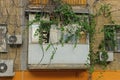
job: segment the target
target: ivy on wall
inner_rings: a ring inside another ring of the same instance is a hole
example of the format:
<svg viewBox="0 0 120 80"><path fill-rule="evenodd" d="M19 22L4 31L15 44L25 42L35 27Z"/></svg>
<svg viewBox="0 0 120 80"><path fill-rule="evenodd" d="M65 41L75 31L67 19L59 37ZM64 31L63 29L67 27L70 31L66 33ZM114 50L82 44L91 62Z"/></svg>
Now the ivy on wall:
<svg viewBox="0 0 120 80"><path fill-rule="evenodd" d="M93 15L94 14L89 14L87 18L85 18L85 15L79 16L73 12L72 7L69 5L64 3L60 0L53 0L53 1L55 4L54 10L49 15L51 20L47 21L41 19L42 16L39 14L38 13L35 17L35 21L34 19L30 24L31 25L34 23L40 23L39 26L39 27L36 31L36 36L39 36L39 42L42 47L43 43L43 38L42 31L46 31L48 34L51 28L52 23L53 24L57 25L56 28L58 30L61 32L61 37L59 41L60 44L64 45L64 43L67 43L72 40L74 36L75 38L75 43L74 41L75 47L77 47L76 45L80 43L77 43L77 41L82 36L80 32L89 33L89 38L90 52L88 56L88 60L91 62L85 65L88 66L88 70L91 75L94 71L94 68L96 64L100 64L104 66L105 68L107 65L107 61L108 57L106 47L107 46L109 45L106 43L105 44L105 40L109 39L111 44L109 44L111 46L115 47L115 40L110 36L114 36L114 33L113 33L115 29L114 27L112 28L104 28L102 32L104 31L105 39L102 40L100 45L99 45L97 53L94 49L95 41L96 27L97 27L95 18L96 18L102 15L105 18L109 20L109 22L107 23L113 24L115 23L113 19L112 21L111 11L110 11L112 7L111 6L110 4L102 4L97 12ZM45 50L48 50L51 46L55 49L53 49L51 59L53 59L57 49L58 48L54 47L54 44L50 42ZM99 56L100 51L102 53L103 59L104 60L100 61ZM65 39L64 38L64 32L66 32L70 35ZM70 25L75 24L77 25L74 27ZM65 27L68 26L67 28ZM70 28L73 27L72 29ZM42 48L43 50L43 47ZM44 50L43 51L44 53Z"/></svg>

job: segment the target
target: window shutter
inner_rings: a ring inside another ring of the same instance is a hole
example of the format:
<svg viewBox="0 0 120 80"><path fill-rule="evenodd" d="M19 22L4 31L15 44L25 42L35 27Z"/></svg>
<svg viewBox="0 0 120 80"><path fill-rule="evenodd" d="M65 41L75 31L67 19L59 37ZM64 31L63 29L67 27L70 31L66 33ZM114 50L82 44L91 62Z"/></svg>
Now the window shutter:
<svg viewBox="0 0 120 80"><path fill-rule="evenodd" d="M61 0L64 2L71 5L83 5L87 3L87 0ZM43 5L47 4L49 0L29 0L29 3L36 6L39 6L40 4Z"/></svg>
<svg viewBox="0 0 120 80"><path fill-rule="evenodd" d="M86 4L86 0L62 0L68 4L73 5L81 5Z"/></svg>

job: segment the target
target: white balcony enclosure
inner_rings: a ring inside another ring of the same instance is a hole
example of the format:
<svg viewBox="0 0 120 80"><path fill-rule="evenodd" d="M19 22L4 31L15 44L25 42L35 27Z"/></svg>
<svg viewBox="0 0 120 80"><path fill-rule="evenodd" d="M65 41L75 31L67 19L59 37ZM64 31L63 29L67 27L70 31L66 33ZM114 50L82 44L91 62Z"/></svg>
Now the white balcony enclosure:
<svg viewBox="0 0 120 80"><path fill-rule="evenodd" d="M54 57L52 52L54 51L54 50L52 46L46 51L45 49L47 48L48 44L49 43L47 43L42 46L43 48L42 50L41 46L38 43L38 37L36 36L34 36L35 29L37 29L37 25L35 24L36 25L32 25L29 30L29 37L28 54L28 68L31 69L85 69L88 67L84 64L88 64L91 62L88 60L89 48L89 39L87 35L86 42L85 44L77 44L77 45L74 49L74 44L66 44L66 42L63 46L60 44L56 44L53 42L58 42L57 38L58 39L60 38L59 35L60 34L59 31L55 30L51 30L50 35L50 37L54 44L54 48L56 48L56 52L55 52ZM35 15L33 14L29 14L29 21L32 20ZM53 37L55 38L53 40L52 36ZM51 60L52 55L53 57L52 59ZM56 36L53 36L54 34ZM43 50L44 48L44 52Z"/></svg>

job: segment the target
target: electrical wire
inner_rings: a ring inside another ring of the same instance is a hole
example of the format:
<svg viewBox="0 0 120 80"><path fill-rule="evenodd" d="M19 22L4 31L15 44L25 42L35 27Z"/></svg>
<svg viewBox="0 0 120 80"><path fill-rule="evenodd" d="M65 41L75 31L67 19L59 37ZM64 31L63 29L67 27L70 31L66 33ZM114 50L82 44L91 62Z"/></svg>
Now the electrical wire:
<svg viewBox="0 0 120 80"><path fill-rule="evenodd" d="M45 6L44 4L40 10L41 11L40 16L41 17L42 17L48 14L46 13L45 12L48 7L49 9L48 5L50 4L50 0ZM40 63L41 65L42 60L43 60L45 55L45 51L43 45L43 43L41 44L40 45L42 51L42 55L40 60L35 67L39 66ZM40 0L40 5L41 5L43 0ZM40 52L40 54L41 54L41 53Z"/></svg>

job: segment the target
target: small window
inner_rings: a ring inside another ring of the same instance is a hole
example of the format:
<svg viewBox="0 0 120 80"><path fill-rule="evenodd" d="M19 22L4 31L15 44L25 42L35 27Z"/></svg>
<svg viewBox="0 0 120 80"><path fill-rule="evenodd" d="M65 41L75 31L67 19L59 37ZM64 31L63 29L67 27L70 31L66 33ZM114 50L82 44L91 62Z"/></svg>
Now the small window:
<svg viewBox="0 0 120 80"><path fill-rule="evenodd" d="M105 25L104 28L104 33L105 45L105 49L108 51L113 51L120 52L120 25Z"/></svg>
<svg viewBox="0 0 120 80"><path fill-rule="evenodd" d="M0 24L0 52L6 52L7 51L6 38L6 25L4 24Z"/></svg>
<svg viewBox="0 0 120 80"><path fill-rule="evenodd" d="M38 43L39 41L39 37L40 36L36 35L37 34L36 31L39 27L38 26L40 25L34 24L33 24L31 28L31 32L30 30L31 34L31 43ZM49 32L42 31L42 35L41 33L43 40L42 38L43 43L48 43L49 41Z"/></svg>
<svg viewBox="0 0 120 80"><path fill-rule="evenodd" d="M42 16L41 20L43 20L43 22L41 23L37 22L32 24L29 31L30 35L29 38L30 36L29 40L30 38L30 43L38 43L39 41L39 37L42 37L42 42L45 43L49 43L50 30L49 32L49 30L45 31L45 30L38 31L39 29L40 26L41 28L40 24L46 27L46 28L50 27L49 24L45 24L46 22L50 22L48 21L50 20L48 15L46 12L46 14ZM29 21L33 21L36 15L35 14L31 14L30 16L29 14ZM41 34L38 33L39 31L40 33ZM43 29L43 28L42 27L42 29Z"/></svg>
<svg viewBox="0 0 120 80"><path fill-rule="evenodd" d="M116 32L116 44L117 42L116 47L116 51L119 52L120 52L120 29L117 29Z"/></svg>

